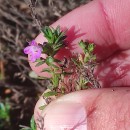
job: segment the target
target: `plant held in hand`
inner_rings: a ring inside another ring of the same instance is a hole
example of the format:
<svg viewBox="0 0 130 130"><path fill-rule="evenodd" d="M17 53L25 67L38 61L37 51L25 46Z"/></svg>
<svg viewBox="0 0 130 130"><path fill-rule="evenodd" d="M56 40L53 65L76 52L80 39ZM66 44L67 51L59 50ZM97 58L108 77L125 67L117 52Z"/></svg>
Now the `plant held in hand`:
<svg viewBox="0 0 130 130"><path fill-rule="evenodd" d="M46 87L50 90L42 95L46 100L47 104L52 101L50 97L53 96L58 97L60 96L74 91L87 89L90 88L97 88L101 87L94 75L94 69L96 65L96 57L93 53L95 45L86 41L81 40L78 45L82 48L83 52L82 54L75 54L70 58L66 58L65 56L63 60L56 59L55 56L60 49L66 47L67 45L65 42L66 37L67 37L65 32L61 30L59 26L55 29L51 27L47 26L46 26L40 30L43 32L44 36L47 40L47 42L44 42L42 45L38 43L34 40L28 44L30 45L24 49L24 53L29 55L29 60L32 62L36 62L36 67L40 66L43 64L47 64L48 66L47 68L43 68L42 72L46 72L50 74L50 78L46 77L43 77L49 79L49 85ZM46 54L46 58L42 58L40 54ZM41 109L45 108L43 106L39 108Z"/></svg>
<svg viewBox="0 0 130 130"><path fill-rule="evenodd" d="M42 65L45 64L49 67L43 68L42 72L46 72L51 76L47 77L38 77L41 79L46 79L50 82L49 83L48 87L47 85L48 91L42 94L43 98L45 99L46 103L45 105L39 107L40 110L42 110L53 100L63 95L76 91L92 88L100 88L100 85L97 79L94 75L94 71L96 64L97 66L96 57L93 52L94 52L95 44L87 41L83 41L83 40L79 41L79 46L82 48L83 52L82 54L73 54L72 58L65 57L61 60L57 59L56 55L61 48L67 47L66 38L66 31L62 31L58 25L55 29L51 27L47 26L46 26L42 28L41 25L40 21L38 20L36 15L35 8L36 3L29 2L29 7L30 7L33 19L41 32L42 32L47 41L42 44L38 43L34 40L31 42L29 42L29 46L24 49L24 53L29 55L29 58L30 62L35 62L36 64L35 66L37 67ZM40 121L36 121L41 124L36 124L39 129L43 129L44 127L44 119L42 120L39 116ZM29 130L36 130L35 123L33 123L33 127L30 127ZM41 54L45 54L46 56L44 59ZM27 130L29 129L24 128Z"/></svg>

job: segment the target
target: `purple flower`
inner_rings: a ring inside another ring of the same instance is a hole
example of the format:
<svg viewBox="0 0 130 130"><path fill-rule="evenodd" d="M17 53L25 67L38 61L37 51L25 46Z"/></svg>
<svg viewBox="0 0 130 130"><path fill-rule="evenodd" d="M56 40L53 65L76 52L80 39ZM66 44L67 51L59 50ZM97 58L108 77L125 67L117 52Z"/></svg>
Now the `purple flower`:
<svg viewBox="0 0 130 130"><path fill-rule="evenodd" d="M42 52L42 48L37 44L35 40L31 40L33 41L29 42L29 46L28 46L24 49L24 53L29 55L29 59L31 62L35 62L36 60L40 58Z"/></svg>

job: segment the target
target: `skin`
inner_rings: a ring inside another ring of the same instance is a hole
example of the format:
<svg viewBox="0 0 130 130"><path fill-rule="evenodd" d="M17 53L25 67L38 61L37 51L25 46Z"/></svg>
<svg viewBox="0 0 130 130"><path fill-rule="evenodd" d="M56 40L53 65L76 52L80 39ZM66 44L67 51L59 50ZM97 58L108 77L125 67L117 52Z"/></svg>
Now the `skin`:
<svg viewBox="0 0 130 130"><path fill-rule="evenodd" d="M129 130L130 126L130 87L130 71L130 32L130 0L96 0L84 6L78 8L63 17L51 26L55 27L58 25L60 25L64 31L65 28L69 29L68 34L67 32L68 37L67 41L68 41L69 50L62 50L57 54L57 58L61 59L65 56L71 56L72 52L82 53L80 48L78 46L77 42L81 40L81 39L85 40L87 39L94 42L96 45L95 53L100 64L97 67L94 74L98 76L102 88L98 89L93 89L82 91L75 92L64 96L59 98L48 105L44 111L39 111L39 106L43 105L45 102L41 97L36 105L34 114L36 122L38 122L39 116L44 117L44 125L47 130L62 130L60 129L75 130L77 129L82 130ZM40 76L48 74L44 73L40 73L41 69L46 66L38 67L36 68L34 64L30 63L30 65L35 72ZM45 39L42 34L39 34L36 40L38 43L42 43Z"/></svg>

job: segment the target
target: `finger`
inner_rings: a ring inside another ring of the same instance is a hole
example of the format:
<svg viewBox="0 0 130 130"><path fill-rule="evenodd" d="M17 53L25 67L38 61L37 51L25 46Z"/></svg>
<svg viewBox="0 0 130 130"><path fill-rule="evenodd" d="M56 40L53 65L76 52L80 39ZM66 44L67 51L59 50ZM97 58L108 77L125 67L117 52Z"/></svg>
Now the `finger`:
<svg viewBox="0 0 130 130"><path fill-rule="evenodd" d="M130 79L129 81L130 77L130 50L125 50L127 51L124 51L116 53L112 56L100 63L101 64L97 67L95 75L97 75L98 79L98 82L99 80L101 86L104 87L121 87L119 86L123 87L130 86Z"/></svg>
<svg viewBox="0 0 130 130"><path fill-rule="evenodd" d="M68 34L68 40L71 44L71 45L75 46L74 48L71 46L70 51L78 51L79 53L79 47L75 41L76 40L78 41L82 39L86 39L94 41L97 46L99 50L103 50L101 52L99 51L97 52L101 59L102 58L103 58L110 55L118 49L128 49L130 46L129 41L130 43L130 30L129 32L130 26L130 11L129 4L130 6L130 1L126 0L112 0L114 1L108 0L95 0L84 6L80 7L63 17L51 26L55 27L59 25L63 28L67 28L69 29ZM43 36L42 34L35 39L39 41L37 42L43 41ZM122 19L126 19L123 22ZM125 44L124 46L124 42L125 40Z"/></svg>
<svg viewBox="0 0 130 130"><path fill-rule="evenodd" d="M114 1L108 0L95 0L86 5L76 9L65 16L51 26L55 27L59 25L63 28L67 28L68 29L68 33L67 34L68 38L67 39L69 43L68 44L69 49L60 50L56 57L63 58L65 55L66 57L70 55L74 52L80 53L81 51L77 43L79 41L82 39L86 40L87 39L94 42L96 45L96 54L98 58L98 59L103 60L107 57L111 55L115 52L121 50L129 49L130 45L129 43L130 41L130 30L129 32L130 26L130 10L129 5L130 7L130 1L126 0L112 0ZM32 64L30 64L32 68L37 74L41 76L45 76L44 73L41 73L41 68L42 70L44 66L39 67L35 68L35 65L31 63ZM43 43L44 39L43 34L40 34L36 39L37 42Z"/></svg>
<svg viewBox="0 0 130 130"><path fill-rule="evenodd" d="M39 107L38 105L42 105L43 101L42 97L38 103L36 107L35 112L35 119L37 123L41 123L37 121L39 120L38 113L43 118L44 116L44 126L47 130L51 130L52 127L53 129L54 130L59 130L64 128L73 129L95 130L108 130L125 129L129 129L130 123L130 110L129 112L130 106L130 101L129 103L130 97L130 88L123 88L125 89L119 88L106 88L102 89L92 89L85 91L80 91L73 93L69 94L58 99L50 104L45 110L41 112L38 108Z"/></svg>

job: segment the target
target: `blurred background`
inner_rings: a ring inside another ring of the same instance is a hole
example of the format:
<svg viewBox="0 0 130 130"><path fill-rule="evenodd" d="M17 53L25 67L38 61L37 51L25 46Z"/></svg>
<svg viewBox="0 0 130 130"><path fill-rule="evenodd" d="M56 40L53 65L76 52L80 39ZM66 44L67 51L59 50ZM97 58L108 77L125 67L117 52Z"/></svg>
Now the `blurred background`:
<svg viewBox="0 0 130 130"><path fill-rule="evenodd" d="M32 18L30 9L29 8L30 1L34 4L36 0L4 0L0 0L0 130L20 130L19 125L29 126L31 117L32 117L35 105L40 95L42 94L46 87L46 81L34 79L35 76L31 70L28 63L27 59L27 55L24 55L23 48L28 45L27 41L30 41L36 37L39 33L39 31L34 22ZM42 26L51 24L58 19L75 8L86 3L91 0L38 0L36 5L37 17L41 20Z"/></svg>

